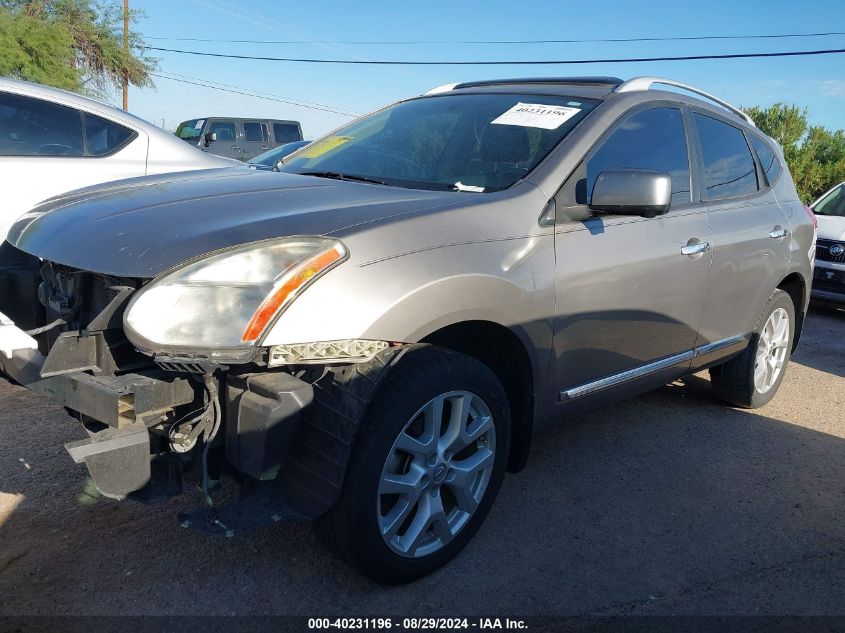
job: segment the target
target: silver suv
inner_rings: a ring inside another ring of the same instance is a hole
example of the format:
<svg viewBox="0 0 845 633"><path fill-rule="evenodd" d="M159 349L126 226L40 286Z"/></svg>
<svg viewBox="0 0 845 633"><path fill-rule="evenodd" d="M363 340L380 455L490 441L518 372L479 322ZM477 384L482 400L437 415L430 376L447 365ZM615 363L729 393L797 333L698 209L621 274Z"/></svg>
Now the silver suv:
<svg viewBox="0 0 845 633"><path fill-rule="evenodd" d="M81 421L89 436L66 446L76 463L84 462L105 496L155 501L181 492L183 475L202 483L204 503L179 517L184 526L227 537L279 519L313 521L329 547L370 577L386 583L408 582L443 565L466 545L487 515L506 472L523 468L536 430L708 368L716 394L732 405L758 408L774 397L801 331L813 275L814 225L798 197L779 148L743 112L697 89L666 80L592 77L485 81L446 86L376 111L288 156L277 173L235 170L139 179L70 194L45 203L17 222L3 248L5 274L0 275L0 365L11 378L66 406ZM219 482L240 487L236 502L216 503ZM686 89L686 94L654 89L657 83Z"/></svg>

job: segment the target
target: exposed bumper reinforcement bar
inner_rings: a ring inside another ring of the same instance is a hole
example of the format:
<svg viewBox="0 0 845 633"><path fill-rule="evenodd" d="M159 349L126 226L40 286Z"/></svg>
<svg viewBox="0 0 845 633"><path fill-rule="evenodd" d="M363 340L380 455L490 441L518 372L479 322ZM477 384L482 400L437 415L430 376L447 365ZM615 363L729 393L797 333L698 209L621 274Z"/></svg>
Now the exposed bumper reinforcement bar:
<svg viewBox="0 0 845 633"><path fill-rule="evenodd" d="M192 403L196 397L195 386L186 377L162 377L162 373L157 370L147 373L127 374L119 376L96 376L81 372L42 378L40 373L46 359L38 352L31 349L20 349L13 351L10 358L0 353L0 368L14 380L33 391L51 399L68 408L115 428L122 429L139 422L143 422L152 416L177 406Z"/></svg>

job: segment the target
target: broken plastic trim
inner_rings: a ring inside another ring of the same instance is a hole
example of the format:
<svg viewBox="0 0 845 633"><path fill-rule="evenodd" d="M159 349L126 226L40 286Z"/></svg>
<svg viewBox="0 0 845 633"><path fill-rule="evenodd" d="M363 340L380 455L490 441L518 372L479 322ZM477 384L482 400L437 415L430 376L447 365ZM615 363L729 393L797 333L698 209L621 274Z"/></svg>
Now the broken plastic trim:
<svg viewBox="0 0 845 633"><path fill-rule="evenodd" d="M316 363L338 361L365 361L391 346L388 342L382 341L354 339L278 345L270 348L268 364L271 367L285 365Z"/></svg>

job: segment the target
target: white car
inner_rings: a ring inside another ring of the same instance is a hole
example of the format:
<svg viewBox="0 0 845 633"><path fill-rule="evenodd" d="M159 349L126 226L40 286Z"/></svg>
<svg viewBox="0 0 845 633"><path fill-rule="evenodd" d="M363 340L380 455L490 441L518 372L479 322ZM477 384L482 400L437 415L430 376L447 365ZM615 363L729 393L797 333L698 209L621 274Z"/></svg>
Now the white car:
<svg viewBox="0 0 845 633"><path fill-rule="evenodd" d="M817 217L818 225L818 234L816 252L816 263L812 291L813 297L830 301L845 303L845 183L841 183L822 195L811 207Z"/></svg>
<svg viewBox="0 0 845 633"><path fill-rule="evenodd" d="M65 192L101 183L128 178L170 172L227 167L242 164L236 161L207 154L153 125L124 111L98 101L65 91L23 81L0 78L0 186L3 192L3 202L0 206L0 243L15 220L41 201Z"/></svg>

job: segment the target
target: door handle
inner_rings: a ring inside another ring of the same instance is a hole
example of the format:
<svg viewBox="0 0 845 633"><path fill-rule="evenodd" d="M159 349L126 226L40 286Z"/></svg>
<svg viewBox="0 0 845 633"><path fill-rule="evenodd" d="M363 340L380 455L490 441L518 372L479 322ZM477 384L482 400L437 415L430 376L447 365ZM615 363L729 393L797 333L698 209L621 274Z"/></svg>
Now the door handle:
<svg viewBox="0 0 845 633"><path fill-rule="evenodd" d="M264 150L268 150L269 148L269 146L261 146L261 149Z"/></svg>
<svg viewBox="0 0 845 633"><path fill-rule="evenodd" d="M692 241L696 238L692 238L685 246L681 247L681 255L692 256L699 255L708 252L711 248L710 242Z"/></svg>
<svg viewBox="0 0 845 633"><path fill-rule="evenodd" d="M234 145L230 147L232 148L231 149L237 150L241 148L240 147L236 145Z"/></svg>
<svg viewBox="0 0 845 633"><path fill-rule="evenodd" d="M778 225L777 224L769 234L769 237L773 239L780 239L785 237L789 234L788 230Z"/></svg>

